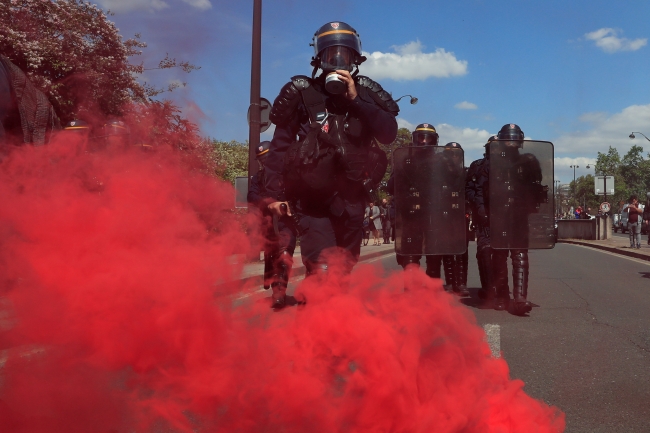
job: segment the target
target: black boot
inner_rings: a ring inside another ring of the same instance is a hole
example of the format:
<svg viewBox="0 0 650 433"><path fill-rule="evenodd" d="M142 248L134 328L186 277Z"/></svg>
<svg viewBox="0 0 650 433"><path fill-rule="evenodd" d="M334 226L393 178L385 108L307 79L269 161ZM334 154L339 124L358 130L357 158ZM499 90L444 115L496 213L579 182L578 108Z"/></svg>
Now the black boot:
<svg viewBox="0 0 650 433"><path fill-rule="evenodd" d="M492 268L493 284L496 294L494 305L494 309L499 311L507 309L510 298L509 293L507 267L507 258L508 250L494 250L492 256Z"/></svg>
<svg viewBox="0 0 650 433"><path fill-rule="evenodd" d="M516 250L511 253L513 268L513 295L514 301L513 312L517 315L524 315L528 313L532 310L532 304L527 299L528 281L529 267L527 250Z"/></svg>
<svg viewBox="0 0 650 433"><path fill-rule="evenodd" d="M272 299L272 308L276 309L280 309L284 307L286 303L286 292L288 284L290 271L293 263L292 254L285 250L278 253L278 256L274 258L273 262L274 274L271 279Z"/></svg>
<svg viewBox="0 0 650 433"><path fill-rule="evenodd" d="M469 290L467 288L467 275L468 255L467 250L464 254L455 256L456 274L456 281L458 289L457 294L462 297L470 296Z"/></svg>
<svg viewBox="0 0 650 433"><path fill-rule="evenodd" d="M486 300L494 298L496 294L491 285L492 276L491 275L492 266L491 261L491 249L487 247L479 249L476 254L481 284L481 288L478 292L479 299Z"/></svg>
<svg viewBox="0 0 650 433"><path fill-rule="evenodd" d="M450 290L457 294L458 289L457 285L455 263L455 257L452 255L446 255L442 258L445 277L445 286L446 290Z"/></svg>
<svg viewBox="0 0 650 433"><path fill-rule="evenodd" d="M420 262L421 256L398 255L397 258L399 264L403 267L404 271L404 291L408 291L413 288L414 272L418 270L420 266Z"/></svg>
<svg viewBox="0 0 650 433"><path fill-rule="evenodd" d="M438 255L427 255L426 258L426 273L429 277L434 278L441 279L441 266L442 256Z"/></svg>

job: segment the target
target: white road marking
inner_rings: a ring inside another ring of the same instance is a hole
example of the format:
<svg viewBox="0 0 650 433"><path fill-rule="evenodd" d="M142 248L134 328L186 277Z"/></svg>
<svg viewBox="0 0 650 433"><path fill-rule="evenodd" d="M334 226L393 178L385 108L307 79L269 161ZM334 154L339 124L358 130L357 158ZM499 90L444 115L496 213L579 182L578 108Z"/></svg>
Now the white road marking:
<svg viewBox="0 0 650 433"><path fill-rule="evenodd" d="M492 354L493 358L500 358L501 353L500 344L500 325L496 324L485 324L483 327L485 331L486 335L486 340L490 347Z"/></svg>

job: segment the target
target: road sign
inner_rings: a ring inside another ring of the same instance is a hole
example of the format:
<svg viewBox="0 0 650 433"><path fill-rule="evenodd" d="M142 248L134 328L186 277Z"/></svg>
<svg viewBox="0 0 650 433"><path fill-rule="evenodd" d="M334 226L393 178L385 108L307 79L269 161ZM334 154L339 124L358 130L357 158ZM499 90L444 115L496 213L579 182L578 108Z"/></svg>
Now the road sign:
<svg viewBox="0 0 650 433"><path fill-rule="evenodd" d="M272 107L272 105L268 100L264 98L260 98L260 133L266 131L270 127L271 123L269 119L269 115ZM247 120L250 125L250 106L247 115Z"/></svg>
<svg viewBox="0 0 650 433"><path fill-rule="evenodd" d="M248 190L248 177L235 177L235 208L247 208L248 206L247 198Z"/></svg>
<svg viewBox="0 0 650 433"><path fill-rule="evenodd" d="M606 202L604 202L600 204L600 210L602 213L606 213L610 211L611 207L610 203Z"/></svg>
<svg viewBox="0 0 650 433"><path fill-rule="evenodd" d="M595 195L614 195L614 176L595 176Z"/></svg>

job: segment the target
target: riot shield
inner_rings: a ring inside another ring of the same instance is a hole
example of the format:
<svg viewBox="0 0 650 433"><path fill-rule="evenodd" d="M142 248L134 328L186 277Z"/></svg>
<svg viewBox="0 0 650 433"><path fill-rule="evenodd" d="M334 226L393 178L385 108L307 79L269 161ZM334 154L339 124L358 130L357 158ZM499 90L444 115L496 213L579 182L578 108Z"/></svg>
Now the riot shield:
<svg viewBox="0 0 650 433"><path fill-rule="evenodd" d="M554 151L552 142L542 141L512 141L496 140L489 144L489 200L490 238L492 249L544 249L553 248L555 243L554 230L554 199L553 195L554 165Z"/></svg>
<svg viewBox="0 0 650 433"><path fill-rule="evenodd" d="M397 254L410 255L435 255L462 254L466 251L465 228L464 158L463 149L433 146L407 147L396 149L393 153L394 199L396 209L395 246Z"/></svg>

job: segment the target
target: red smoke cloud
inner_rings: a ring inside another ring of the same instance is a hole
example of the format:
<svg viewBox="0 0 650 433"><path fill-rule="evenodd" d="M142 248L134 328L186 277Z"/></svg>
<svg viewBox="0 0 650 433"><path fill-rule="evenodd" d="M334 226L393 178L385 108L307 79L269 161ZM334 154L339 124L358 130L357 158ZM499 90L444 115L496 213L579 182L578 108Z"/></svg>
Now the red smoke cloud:
<svg viewBox="0 0 650 433"><path fill-rule="evenodd" d="M245 236L230 211L234 195L231 187L187 168L174 152L105 151L85 153L64 141L40 148L26 147L13 151L0 165L0 267L4 313L11 316L0 324L0 346L7 358L0 372L0 424L3 432L115 432L146 431L257 432L261 431L314 432L562 432L565 415L524 394L522 381L510 380L506 361L492 358L482 331L469 311L443 291L439 283L417 273L417 287L404 294L401 272L382 279L374 267L362 264L348 278L333 273L328 281L307 280L297 289L309 300L305 306L273 312L268 303L237 298L246 288L219 284L237 278L241 269L229 257L249 251L256 242Z"/></svg>

